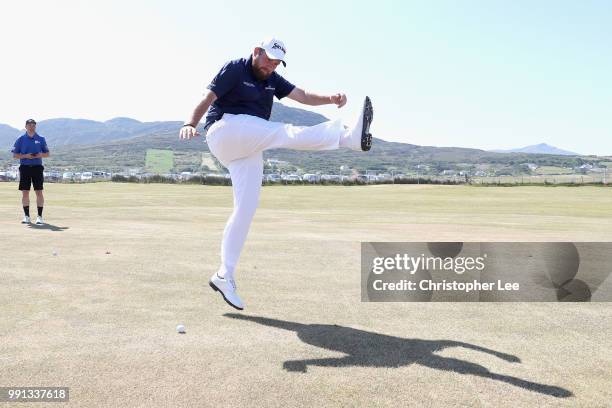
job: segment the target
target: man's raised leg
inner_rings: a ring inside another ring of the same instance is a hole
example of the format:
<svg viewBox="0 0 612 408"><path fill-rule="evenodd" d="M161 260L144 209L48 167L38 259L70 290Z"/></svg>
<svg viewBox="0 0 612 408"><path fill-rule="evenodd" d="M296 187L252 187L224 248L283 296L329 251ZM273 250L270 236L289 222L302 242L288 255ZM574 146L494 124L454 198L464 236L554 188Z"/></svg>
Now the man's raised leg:
<svg viewBox="0 0 612 408"><path fill-rule="evenodd" d="M330 150L346 147L355 150L369 150L371 143L371 136L369 132L369 127L372 120L372 108L370 100L367 98L355 124L352 128L347 128L338 120L325 122L312 126L297 126L276 122L271 122L255 116L247 115L226 115L210 129L207 139L211 152L227 167L227 163L250 156L262 151L278 148L285 148L297 150L309 150L313 151Z"/></svg>

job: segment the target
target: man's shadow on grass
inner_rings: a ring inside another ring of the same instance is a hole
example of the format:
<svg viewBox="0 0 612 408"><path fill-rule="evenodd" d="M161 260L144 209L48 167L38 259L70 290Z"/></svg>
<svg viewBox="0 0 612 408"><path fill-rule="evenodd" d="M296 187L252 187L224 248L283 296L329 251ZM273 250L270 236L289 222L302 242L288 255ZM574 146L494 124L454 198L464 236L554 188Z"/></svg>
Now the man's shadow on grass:
<svg viewBox="0 0 612 408"><path fill-rule="evenodd" d="M304 324L256 316L228 313L224 315L234 319L251 321L259 324L296 332L299 339L308 344L332 351L346 354L346 356L314 359L291 360L284 362L283 368L288 371L305 373L308 366L335 367L360 366L367 367L395 368L416 364L435 369L478 376L503 382L535 392L561 398L571 397L573 393L563 388L550 385L536 383L510 376L494 373L479 364L453 358L440 356L434 353L450 347L461 347L489 354L511 363L520 363L520 359L515 356L467 343L449 340L427 340L395 337L337 325L317 324Z"/></svg>
<svg viewBox="0 0 612 408"><path fill-rule="evenodd" d="M41 225L33 224L28 224L29 228L32 229L41 230L60 231L60 232L69 229L69 227L62 227L49 224L46 223Z"/></svg>

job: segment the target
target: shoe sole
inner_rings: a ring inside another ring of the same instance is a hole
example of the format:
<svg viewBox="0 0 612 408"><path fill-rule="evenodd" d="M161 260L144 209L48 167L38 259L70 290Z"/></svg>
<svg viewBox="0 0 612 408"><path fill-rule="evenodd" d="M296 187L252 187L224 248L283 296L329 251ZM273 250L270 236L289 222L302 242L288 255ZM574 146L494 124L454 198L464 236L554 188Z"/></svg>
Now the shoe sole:
<svg viewBox="0 0 612 408"><path fill-rule="evenodd" d="M371 149L372 141L372 136L369 132L370 125L373 119L373 109L372 104L370 98L366 96L364 104L363 123L361 138L361 147L362 151L368 151Z"/></svg>
<svg viewBox="0 0 612 408"><path fill-rule="evenodd" d="M222 296L225 302L232 307L238 310L243 310L243 308L238 307L233 304L227 299L222 291L211 282L213 281L209 281L209 285L214 291L219 292Z"/></svg>

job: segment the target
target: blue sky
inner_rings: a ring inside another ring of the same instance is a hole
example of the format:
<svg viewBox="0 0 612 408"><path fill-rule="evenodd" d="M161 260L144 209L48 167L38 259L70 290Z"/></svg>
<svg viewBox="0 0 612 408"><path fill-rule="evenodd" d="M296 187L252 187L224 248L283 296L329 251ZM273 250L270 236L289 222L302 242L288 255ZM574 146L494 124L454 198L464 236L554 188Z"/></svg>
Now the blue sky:
<svg viewBox="0 0 612 408"><path fill-rule="evenodd" d="M382 139L424 145L472 147L488 149L517 147L543 142L584 154L612 154L612 92L610 40L612 36L612 2L602 1L436 1L429 2L369 1L335 2L314 0L306 2L271 1L261 2L143 1L55 1L10 2L4 5L0 18L3 58L0 86L3 94L0 121L21 128L26 118L72 117L105 120L121 115L143 120L186 120L212 77L226 60L248 55L257 41L272 34L286 41L288 68L279 68L280 73L298 86L323 93L346 92L350 102L345 108L317 107L313 110L351 123L365 94L373 99L375 110L374 134Z"/></svg>

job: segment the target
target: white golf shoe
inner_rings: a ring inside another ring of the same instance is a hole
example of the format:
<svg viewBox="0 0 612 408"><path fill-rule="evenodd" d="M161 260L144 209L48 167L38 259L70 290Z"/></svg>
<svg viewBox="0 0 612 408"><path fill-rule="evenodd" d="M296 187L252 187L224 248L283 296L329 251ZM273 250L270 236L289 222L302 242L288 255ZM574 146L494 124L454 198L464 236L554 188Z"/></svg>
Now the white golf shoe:
<svg viewBox="0 0 612 408"><path fill-rule="evenodd" d="M366 96L362 110L358 119L355 125L346 136L349 138L348 145L352 150L357 150L366 151L370 150L372 143L372 135L368 132L373 118L373 107L370 98Z"/></svg>
<svg viewBox="0 0 612 408"><path fill-rule="evenodd" d="M244 306L242 301L236 292L237 288L234 279L226 279L219 277L217 273L216 273L210 278L209 283L210 287L214 290L220 292L226 302L231 306L239 310L243 310Z"/></svg>
<svg viewBox="0 0 612 408"><path fill-rule="evenodd" d="M43 218L41 216L37 216L35 224L38 225L44 225Z"/></svg>
<svg viewBox="0 0 612 408"><path fill-rule="evenodd" d="M30 224L31 222L31 220L29 216L24 216L23 220L20 222L23 224Z"/></svg>

